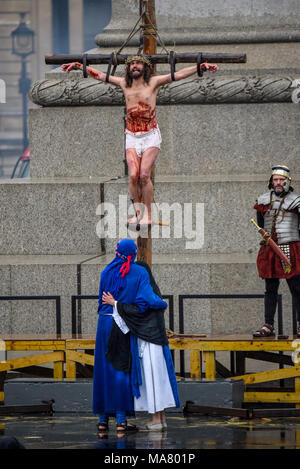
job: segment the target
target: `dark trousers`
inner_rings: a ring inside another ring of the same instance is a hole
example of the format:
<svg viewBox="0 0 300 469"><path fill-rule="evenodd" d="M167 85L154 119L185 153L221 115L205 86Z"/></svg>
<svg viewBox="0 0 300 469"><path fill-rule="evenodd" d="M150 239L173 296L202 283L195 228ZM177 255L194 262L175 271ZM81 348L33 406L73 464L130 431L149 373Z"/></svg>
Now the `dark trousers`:
<svg viewBox="0 0 300 469"><path fill-rule="evenodd" d="M265 293L265 323L274 326L274 318L276 310L277 302L277 298L280 280L275 278L273 279L265 279L266 290ZM296 308L297 314L297 319L300 323L300 274L286 280L288 284L290 291L292 295L294 307Z"/></svg>

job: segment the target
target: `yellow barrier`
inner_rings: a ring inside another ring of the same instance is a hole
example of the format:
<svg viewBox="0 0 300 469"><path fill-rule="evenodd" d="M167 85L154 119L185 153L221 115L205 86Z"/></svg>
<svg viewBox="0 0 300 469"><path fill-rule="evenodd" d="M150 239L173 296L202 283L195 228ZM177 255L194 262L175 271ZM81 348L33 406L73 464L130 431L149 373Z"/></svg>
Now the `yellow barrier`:
<svg viewBox="0 0 300 469"><path fill-rule="evenodd" d="M5 371L21 369L25 367L49 363L53 363L53 377L58 380L67 379L76 379L76 363L81 363L93 366L94 362L94 356L85 352L95 348L95 336L59 336L53 335L51 336L5 336L0 338L5 345L5 351L36 351L40 353L11 359L0 362L0 374ZM233 352L278 351L295 352L295 343L293 338L286 340L279 340L275 338L261 339L254 339L249 336L210 336L204 337L199 335L187 336L174 334L169 340L170 350L185 350L190 351L190 374L192 379L198 380L202 379L203 362L205 362L205 380L216 380L216 352L221 351ZM292 366L288 366L284 368L235 376L229 379L242 379L245 385L244 402L274 402L293 403L300 408L300 364L296 363ZM249 385L285 379L295 377L295 387L294 392L259 392L254 392L249 389ZM0 387L0 402L4 400L4 390Z"/></svg>

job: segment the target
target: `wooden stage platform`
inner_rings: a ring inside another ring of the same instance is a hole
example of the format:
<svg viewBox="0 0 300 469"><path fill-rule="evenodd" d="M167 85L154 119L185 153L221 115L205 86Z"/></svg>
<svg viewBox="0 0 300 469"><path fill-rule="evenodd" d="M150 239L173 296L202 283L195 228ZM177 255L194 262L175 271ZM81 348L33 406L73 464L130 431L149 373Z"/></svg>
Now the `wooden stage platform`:
<svg viewBox="0 0 300 469"><path fill-rule="evenodd" d="M242 379L244 383L244 403L277 403L294 404L297 408L300 407L300 342L299 338L291 336L287 339L270 338L258 339L248 335L191 335L171 334L169 338L170 349L188 351L190 355L190 377L194 380L215 380L218 364L215 353L221 351L235 354L237 367L232 376L228 369L225 379ZM53 378L57 380L76 380L76 363L93 366L94 360L95 336L87 335L8 335L2 334L0 338L0 403L4 403L4 385L6 372L46 364L53 364ZM279 364L279 368L255 373L247 373L245 365L247 357ZM265 391L251 390L251 386L284 379L294 378L294 388L286 390L284 386L275 390ZM27 352L16 358L8 358L5 352ZM283 352L289 352L286 356Z"/></svg>

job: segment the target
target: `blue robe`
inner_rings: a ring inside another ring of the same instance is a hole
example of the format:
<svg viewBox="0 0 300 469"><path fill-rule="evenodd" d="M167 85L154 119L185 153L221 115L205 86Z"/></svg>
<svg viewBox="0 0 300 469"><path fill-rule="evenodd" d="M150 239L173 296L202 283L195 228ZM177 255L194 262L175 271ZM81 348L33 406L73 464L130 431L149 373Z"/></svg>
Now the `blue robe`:
<svg viewBox="0 0 300 469"><path fill-rule="evenodd" d="M141 312L145 312L148 308L159 309L167 309L167 303L154 293L150 284L149 275L143 267L131 262L130 270L122 279L118 272L124 261L116 257L113 262L104 269L101 275L99 293L98 321L96 338L93 386L93 413L96 414L104 413L113 416L119 411L123 411L129 416L134 415L134 407L133 392L130 374L117 370L110 364L106 358L106 347L113 322L113 306L102 303L102 296L103 292L110 292L116 301L121 301L127 304L135 303L139 308Z"/></svg>

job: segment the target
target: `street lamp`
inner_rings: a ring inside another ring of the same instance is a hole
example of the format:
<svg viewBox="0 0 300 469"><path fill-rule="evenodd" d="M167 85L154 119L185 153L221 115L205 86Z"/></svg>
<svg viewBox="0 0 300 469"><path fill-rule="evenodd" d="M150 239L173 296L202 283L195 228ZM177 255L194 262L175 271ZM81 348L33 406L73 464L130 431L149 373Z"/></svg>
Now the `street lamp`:
<svg viewBox="0 0 300 469"><path fill-rule="evenodd" d="M28 138L27 109L27 98L30 87L31 81L27 76L26 69L26 60L27 56L34 53L34 32L30 29L27 26L24 19L25 17L25 13L21 13L20 22L18 26L15 30L11 32L12 46L12 53L21 57L21 75L19 81L19 91L22 95L23 109L23 152L27 149L29 143Z"/></svg>

